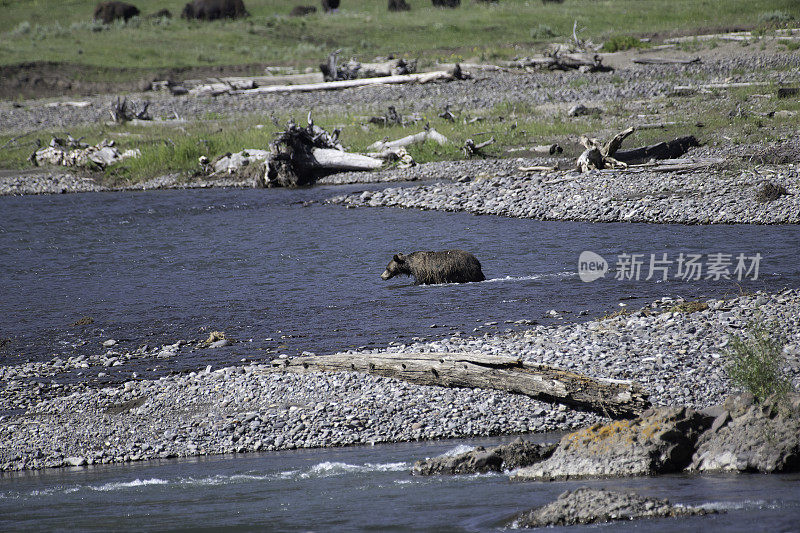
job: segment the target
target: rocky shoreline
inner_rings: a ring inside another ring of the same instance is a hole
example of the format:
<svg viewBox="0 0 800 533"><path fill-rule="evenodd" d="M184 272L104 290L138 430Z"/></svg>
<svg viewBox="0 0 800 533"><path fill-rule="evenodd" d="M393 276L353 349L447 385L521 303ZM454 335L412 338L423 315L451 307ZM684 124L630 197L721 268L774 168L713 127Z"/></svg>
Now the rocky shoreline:
<svg viewBox="0 0 800 533"><path fill-rule="evenodd" d="M415 385L391 379L354 373L289 374L263 364L213 369L150 380L133 380L99 389L83 385L65 386L38 399L36 375L41 371L26 367L40 363L1 367L0 431L0 471L134 461L157 458L490 435L571 430L601 421L601 417L505 393L473 389L452 389ZM775 294L758 293L725 300L710 300L703 306L684 306L680 301L664 298L639 311L585 323L535 327L529 331L479 337L451 337L432 342L390 347L391 352L435 351L444 352L468 351L496 355L511 355L597 377L632 379L644 385L655 405L680 405L700 409L721 403L732 389L724 371L724 350L729 338L753 319L779 321L788 340L785 349L795 387L800 385L800 290L788 290ZM46 365L54 375L91 362L62 361ZM122 358L103 355L98 360L113 366ZM137 355L156 358L165 350L154 349Z"/></svg>
<svg viewBox="0 0 800 533"><path fill-rule="evenodd" d="M704 224L799 224L800 217L800 165L764 166L759 172L743 171L732 174L713 168L685 172L653 172L646 169L594 171L585 175L570 171L526 173L518 169L486 175L472 175L455 182L441 182L343 195L333 197L327 202L348 207L394 207L449 211L464 211L479 215L493 215L544 220L563 220L597 222L630 222ZM767 181L785 186L789 194L768 202L757 201L760 188Z"/></svg>

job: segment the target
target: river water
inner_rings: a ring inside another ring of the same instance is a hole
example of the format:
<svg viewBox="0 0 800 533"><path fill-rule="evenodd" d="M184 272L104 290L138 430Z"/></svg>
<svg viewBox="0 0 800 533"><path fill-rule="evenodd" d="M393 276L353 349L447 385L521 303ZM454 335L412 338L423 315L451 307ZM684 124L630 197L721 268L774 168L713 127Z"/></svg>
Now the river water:
<svg viewBox="0 0 800 533"><path fill-rule="evenodd" d="M517 320L551 323L592 318L624 306L639 307L660 296L718 297L746 290L800 287L800 226L699 226L550 222L395 209L347 209L320 203L328 196L365 187L322 187L306 190L202 190L0 198L0 339L0 364L68 355L100 353L102 340L114 337L124 349L206 337L209 330L221 330L240 341L231 347L182 355L152 373L234 364L242 358L269 359L280 353L329 353L342 349L440 337L458 331L470 334L526 327ZM660 478L554 483L511 483L502 475L420 478L407 475L412 461L467 445L498 442L473 440L462 442L417 443L340 449L309 450L4 475L0 477L0 530L212 529L426 531L483 531L495 529L514 513L551 501L563 490L585 484L634 490L644 494L728 511L723 514L679 520L656 520L613 525L614 530L796 531L800 508L800 476L669 476ZM698 279L646 280L647 263L639 280L615 280L614 264L620 253L677 260L679 254L762 254L758 280ZM450 248L470 250L481 260L488 281L464 285L416 286L404 278L382 282L379 276L394 253ZM612 263L611 273L587 284L577 274L579 253L590 249ZM82 317L92 317L91 325L71 325Z"/></svg>
<svg viewBox="0 0 800 533"><path fill-rule="evenodd" d="M101 352L101 341L116 338L121 349L208 337L208 331L222 330L239 342L231 347L183 355L158 371L236 364L241 358L268 360L280 353L330 353L344 349L445 336L457 331L471 334L525 327L511 322L525 320L546 323L593 318L624 306L640 307L661 296L701 297L731 295L740 291L800 286L800 226L703 226L548 222L466 214L380 208L352 210L320 202L330 195L364 188L339 186L297 190L191 190L82 194L0 198L0 338L10 339L0 351L0 363ZM462 285L416 286L406 277L383 282L379 276L394 253L451 248L470 250L481 260L488 281ZM666 252L668 260L676 261L680 253L761 255L758 280L706 279L687 281L675 278L675 264L667 281L646 280L650 253L661 259ZM585 283L578 278L578 255L586 249L598 253L608 261L613 271L595 282ZM614 267L620 254L644 254L640 281L615 279ZM71 325L83 317L92 317L90 325Z"/></svg>
<svg viewBox="0 0 800 533"><path fill-rule="evenodd" d="M563 491L585 486L637 492L641 495L669 499L672 503L701 506L721 512L700 517L619 522L602 528L609 531L796 532L800 509L800 475L680 475L645 478L560 482L510 482L505 474L418 477L408 474L413 461L447 452L454 453L478 444L489 445L499 443L497 438L459 441L412 443L333 449L302 450L125 465L55 470L0 476L0 531L179 530L349 531L401 531L466 532L497 531L516 513L554 501ZM539 435L540 440L553 440L556 436Z"/></svg>

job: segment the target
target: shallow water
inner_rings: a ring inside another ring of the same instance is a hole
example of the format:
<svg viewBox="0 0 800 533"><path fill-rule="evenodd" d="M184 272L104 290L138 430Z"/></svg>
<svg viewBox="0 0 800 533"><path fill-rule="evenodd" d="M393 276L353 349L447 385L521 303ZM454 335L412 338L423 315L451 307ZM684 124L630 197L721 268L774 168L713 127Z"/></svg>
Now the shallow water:
<svg viewBox="0 0 800 533"><path fill-rule="evenodd" d="M274 531L419 531L464 532L496 530L517 513L550 502L565 490L586 486L631 491L681 504L705 506L725 513L693 518L646 520L591 527L617 531L718 531L722 532L795 531L800 511L800 475L710 475L567 482L510 482L506 475L494 474L447 477L411 477L408 472L414 460L450 451L459 451L478 444L492 445L499 439L472 439L463 441L412 443L338 449L301 450L239 456L46 471L0 476L0 531L70 530L259 529ZM539 436L543 440L554 440L553 436Z"/></svg>
<svg viewBox="0 0 800 533"><path fill-rule="evenodd" d="M279 353L329 353L352 347L383 346L392 341L410 342L413 337L441 337L459 330L467 334L524 327L505 323L522 319L548 323L597 317L624 304L637 308L660 296L697 297L731 295L743 290L800 287L800 267L795 254L800 248L800 226L701 226L548 222L466 214L378 208L350 209L318 203L322 198L363 187L321 187L305 190L190 190L0 198L0 336L12 340L0 353L0 363L102 351L101 340L120 339L122 349L206 337L209 330L222 330L240 342L227 349L199 351L173 360L158 371L232 364L241 358L270 359ZM612 263L622 253L662 254L675 261L679 253L762 254L759 280L646 281L646 263L639 282L614 280L614 272L593 283L583 283L577 276L578 255L585 250L595 251ZM383 282L379 277L394 252L459 248L473 252L481 261L488 281L463 285L415 286L407 277ZM86 327L69 325L86 315L95 321ZM548 316L553 308L564 318Z"/></svg>

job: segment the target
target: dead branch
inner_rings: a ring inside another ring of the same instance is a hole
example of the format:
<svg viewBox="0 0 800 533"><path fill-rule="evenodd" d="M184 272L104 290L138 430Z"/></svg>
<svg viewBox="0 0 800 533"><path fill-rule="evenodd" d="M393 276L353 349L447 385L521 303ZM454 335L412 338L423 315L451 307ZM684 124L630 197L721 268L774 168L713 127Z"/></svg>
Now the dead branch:
<svg viewBox="0 0 800 533"><path fill-rule="evenodd" d="M467 157L470 157L476 155L483 155L480 151L484 148L494 143L495 141L494 137L492 137L488 140L475 145L474 141L470 138L467 139L462 149Z"/></svg>
<svg viewBox="0 0 800 533"><path fill-rule="evenodd" d="M426 127L425 131L398 139L394 141L389 141L386 139L373 143L366 150L380 152L389 149L404 147L414 144L421 143L431 140L441 145L446 145L449 141L446 137L436 131L435 129Z"/></svg>
<svg viewBox="0 0 800 533"><path fill-rule="evenodd" d="M150 104L149 100L143 103L140 109L134 102L128 102L127 98L120 99L119 96L112 104L109 112L114 123L122 123L136 119L141 120L153 120L148 110Z"/></svg>
<svg viewBox="0 0 800 533"><path fill-rule="evenodd" d="M626 164L617 160L612 157L621 145L624 139L636 130L632 127L619 133L604 145L603 145L596 139L583 135L580 138L580 142L586 149L579 157L576 163L577 168L581 173L585 173L595 169L600 170L607 168L626 168Z"/></svg>

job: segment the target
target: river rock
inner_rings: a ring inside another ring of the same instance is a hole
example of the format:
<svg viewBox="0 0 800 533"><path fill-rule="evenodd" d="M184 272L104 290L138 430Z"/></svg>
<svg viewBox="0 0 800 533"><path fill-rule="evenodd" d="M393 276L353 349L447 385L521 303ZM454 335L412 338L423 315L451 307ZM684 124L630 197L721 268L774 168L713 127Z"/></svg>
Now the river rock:
<svg viewBox="0 0 800 533"><path fill-rule="evenodd" d="M702 508L677 506L665 500L643 497L636 494L583 487L562 493L556 501L542 507L531 510L522 514L509 523L510 528L524 528L575 525L644 518L690 516L714 512Z"/></svg>
<svg viewBox="0 0 800 533"><path fill-rule="evenodd" d="M780 400L772 399L760 404L752 403L745 411L742 407L748 402L739 396L725 401L725 407L731 407L717 417L711 429L700 438L690 469L697 471L724 471L772 473L800 471L800 395L793 395L787 399Z"/></svg>
<svg viewBox="0 0 800 533"><path fill-rule="evenodd" d="M515 471L511 477L518 480L533 479L546 480L582 477L652 475L680 471L690 464L700 434L714 422L712 417L687 408L661 407L647 410L637 419L615 421L606 425L596 424L563 437L553 455L547 460Z"/></svg>
<svg viewBox="0 0 800 533"><path fill-rule="evenodd" d="M444 455L419 461L414 464L411 473L415 475L456 474L464 474L483 473L491 471L500 472L531 465L545 459L551 455L555 449L556 444L537 444L518 438L511 443L488 449L480 446L468 452L456 455Z"/></svg>

